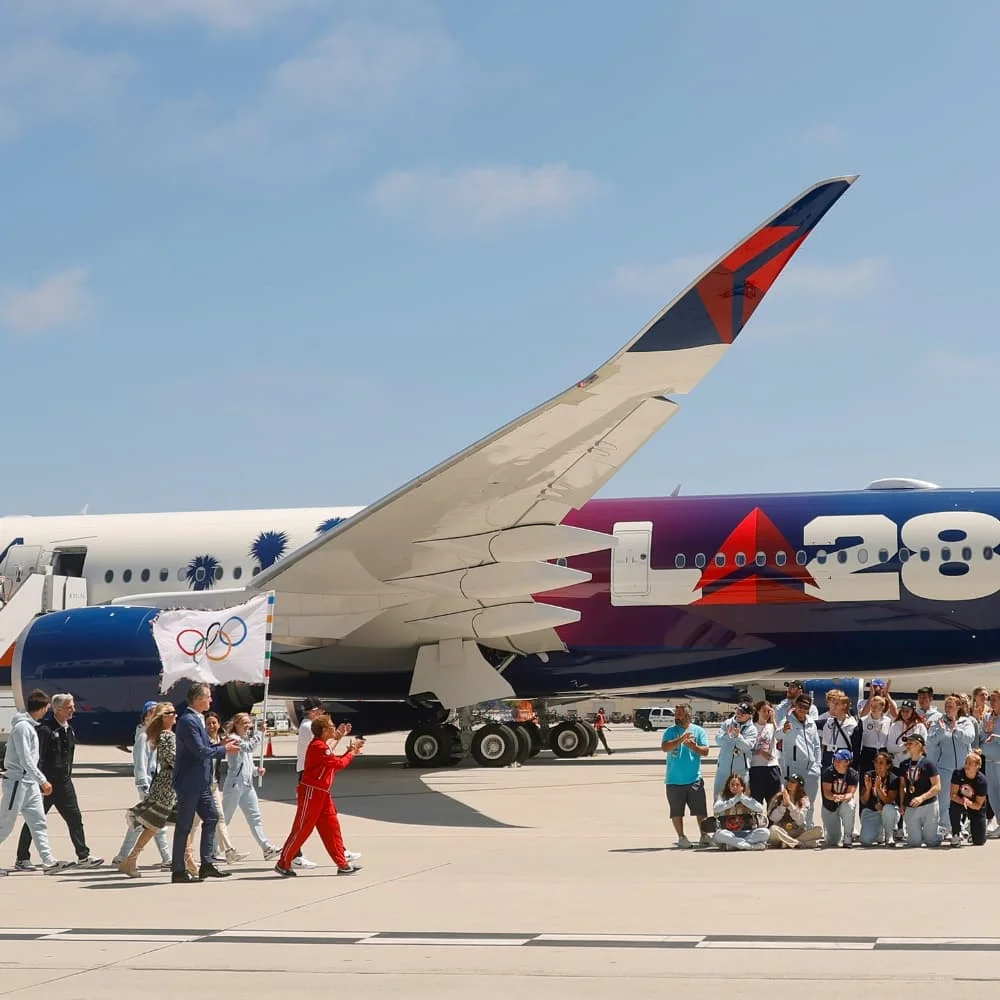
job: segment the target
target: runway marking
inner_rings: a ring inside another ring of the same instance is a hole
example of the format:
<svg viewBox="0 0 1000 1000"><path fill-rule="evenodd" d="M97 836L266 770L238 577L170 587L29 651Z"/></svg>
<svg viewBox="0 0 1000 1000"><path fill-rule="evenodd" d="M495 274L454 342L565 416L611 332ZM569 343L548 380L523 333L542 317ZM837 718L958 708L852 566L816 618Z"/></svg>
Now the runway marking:
<svg viewBox="0 0 1000 1000"><path fill-rule="evenodd" d="M520 947L577 948L755 950L825 951L836 950L865 951L905 951L1000 952L1000 937L930 937L770 935L600 933L435 931L348 931L164 928L0 928L0 941L159 943L163 945L194 943L217 944L305 945L323 944L348 946L365 945L437 947Z"/></svg>

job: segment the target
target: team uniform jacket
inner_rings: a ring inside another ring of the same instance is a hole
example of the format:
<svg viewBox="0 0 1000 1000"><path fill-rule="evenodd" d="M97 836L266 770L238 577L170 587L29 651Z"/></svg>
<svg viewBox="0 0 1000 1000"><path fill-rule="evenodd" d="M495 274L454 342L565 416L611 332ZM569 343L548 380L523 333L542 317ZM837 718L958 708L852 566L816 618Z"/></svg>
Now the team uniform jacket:
<svg viewBox="0 0 1000 1000"><path fill-rule="evenodd" d="M324 740L316 738L307 745L303 772L300 785L324 791L329 791L334 781L336 772L345 768L352 762L355 756L353 751L337 756Z"/></svg>

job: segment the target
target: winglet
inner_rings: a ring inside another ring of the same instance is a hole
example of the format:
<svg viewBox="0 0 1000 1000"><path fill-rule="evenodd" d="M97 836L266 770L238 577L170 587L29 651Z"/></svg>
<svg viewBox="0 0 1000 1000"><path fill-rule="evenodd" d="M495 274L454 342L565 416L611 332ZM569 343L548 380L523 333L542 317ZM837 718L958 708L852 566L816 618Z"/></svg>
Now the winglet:
<svg viewBox="0 0 1000 1000"><path fill-rule="evenodd" d="M854 182L858 174L821 181L807 189L724 255L661 312L626 350L633 352L669 351L721 343L731 344L739 334L781 271L819 221Z"/></svg>

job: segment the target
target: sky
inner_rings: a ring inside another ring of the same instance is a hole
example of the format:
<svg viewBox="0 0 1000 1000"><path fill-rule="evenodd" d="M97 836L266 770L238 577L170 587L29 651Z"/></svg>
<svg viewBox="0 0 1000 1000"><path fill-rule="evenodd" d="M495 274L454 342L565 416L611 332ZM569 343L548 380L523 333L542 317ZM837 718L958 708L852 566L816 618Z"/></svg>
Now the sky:
<svg viewBox="0 0 1000 1000"><path fill-rule="evenodd" d="M954 487L1000 485L991 438L1000 368L994 300L999 260L996 181L999 6L846 1L824 8L794 2L538 0L141 0L0 0L0 348L5 406L3 512L52 514L368 504L592 372L705 267L808 185L829 175L861 174L788 265L726 358L681 402L682 411L603 488L601 496L856 489L881 476L907 475Z"/></svg>

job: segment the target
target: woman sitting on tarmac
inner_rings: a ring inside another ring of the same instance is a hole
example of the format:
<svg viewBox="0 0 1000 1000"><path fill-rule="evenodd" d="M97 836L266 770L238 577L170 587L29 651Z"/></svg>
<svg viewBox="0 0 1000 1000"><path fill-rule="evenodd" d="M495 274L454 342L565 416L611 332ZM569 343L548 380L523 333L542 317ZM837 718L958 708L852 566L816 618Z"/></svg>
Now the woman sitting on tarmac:
<svg viewBox="0 0 1000 1000"><path fill-rule="evenodd" d="M770 799L767 805L767 817L770 823L769 834L769 846L791 848L814 848L819 846L823 836L823 829L819 826L808 828L806 824L807 811L810 804L802 777L797 774L790 774L784 787Z"/></svg>
<svg viewBox="0 0 1000 1000"><path fill-rule="evenodd" d="M744 779L738 774L732 774L727 780L714 806L714 817L716 821L716 831L713 836L713 841L720 849L763 850L767 848L768 834L763 805L749 795Z"/></svg>

